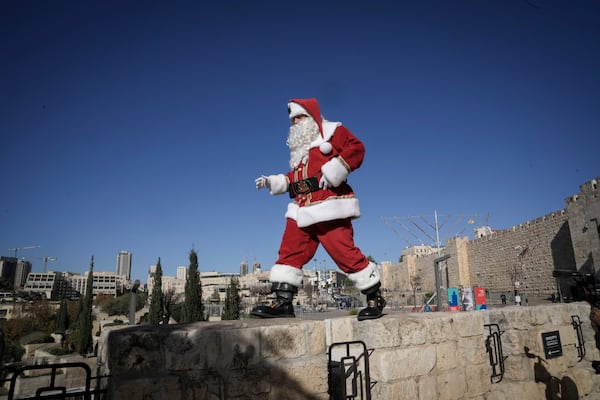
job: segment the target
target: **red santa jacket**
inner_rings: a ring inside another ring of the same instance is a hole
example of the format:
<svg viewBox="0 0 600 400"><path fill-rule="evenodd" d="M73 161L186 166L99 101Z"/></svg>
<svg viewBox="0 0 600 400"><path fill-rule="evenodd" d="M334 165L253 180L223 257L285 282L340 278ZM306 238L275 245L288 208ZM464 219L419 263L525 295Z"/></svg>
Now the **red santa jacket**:
<svg viewBox="0 0 600 400"><path fill-rule="evenodd" d="M363 143L339 122L332 122L322 119L317 100L313 99L294 99L290 101L300 104L318 124L321 131L321 137L312 142L307 161L288 173L270 176L271 194L280 194L288 192L289 186L297 182L310 178L316 178L319 182L324 174L333 187L295 195L293 202L288 205L286 217L295 220L299 227L306 227L319 222L345 218L356 218L360 216L359 203L346 179L350 173L360 167L364 158L365 149Z"/></svg>

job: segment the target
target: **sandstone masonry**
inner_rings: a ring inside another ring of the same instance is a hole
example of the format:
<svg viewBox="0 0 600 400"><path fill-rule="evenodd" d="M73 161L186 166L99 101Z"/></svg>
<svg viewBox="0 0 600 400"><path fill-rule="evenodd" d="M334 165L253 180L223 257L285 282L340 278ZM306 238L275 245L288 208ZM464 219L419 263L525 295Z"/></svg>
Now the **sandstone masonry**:
<svg viewBox="0 0 600 400"><path fill-rule="evenodd" d="M386 316L377 320L359 322L352 316L320 321L292 319L278 320L251 320L124 328L103 333L100 341L99 356L107 372L112 375L109 391L110 398L134 400L225 399L231 400L304 399L328 399L328 351L332 344L361 341L368 347L373 400L411 399L418 400L501 399L600 398L600 376L594 373L590 363L600 355L595 346L594 331L588 318L589 306L586 302L528 307L509 306L486 311L421 313L406 313ZM492 347L486 323L500 326L505 369L502 378L491 379L490 351ZM545 357L542 334L556 331L560 334L562 355L554 358ZM579 361L577 335L572 323L572 315L580 317L586 353Z"/></svg>

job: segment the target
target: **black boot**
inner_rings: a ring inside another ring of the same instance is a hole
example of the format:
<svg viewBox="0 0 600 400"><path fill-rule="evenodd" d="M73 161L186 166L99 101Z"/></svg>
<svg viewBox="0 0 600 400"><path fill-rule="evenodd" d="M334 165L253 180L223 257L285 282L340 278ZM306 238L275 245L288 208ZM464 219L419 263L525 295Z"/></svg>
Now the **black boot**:
<svg viewBox="0 0 600 400"><path fill-rule="evenodd" d="M375 319L379 318L383 315L382 312L386 304L385 299L381 296L380 287L380 283L377 283L376 285L361 292L367 296L367 307L358 313L358 320L360 321L368 319Z"/></svg>
<svg viewBox="0 0 600 400"><path fill-rule="evenodd" d="M273 306L262 305L254 307L251 313L254 316L262 318L294 318L295 316L293 304L293 300L294 294L298 291L297 287L287 283L280 283L274 282L272 285L272 292L276 292L276 297L277 303Z"/></svg>

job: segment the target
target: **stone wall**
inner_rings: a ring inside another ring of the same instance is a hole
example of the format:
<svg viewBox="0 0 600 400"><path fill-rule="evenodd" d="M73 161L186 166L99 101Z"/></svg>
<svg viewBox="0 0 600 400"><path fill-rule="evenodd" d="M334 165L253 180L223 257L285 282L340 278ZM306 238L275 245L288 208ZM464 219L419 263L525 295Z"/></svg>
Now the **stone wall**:
<svg viewBox="0 0 600 400"><path fill-rule="evenodd" d="M575 263L580 271L582 269L587 272L592 272L594 265L596 269L600 268L600 229L599 225L600 211L600 189L597 178L586 183L580 186L580 193L566 199L567 209L570 219L570 234L573 245L573 254Z"/></svg>
<svg viewBox="0 0 600 400"><path fill-rule="evenodd" d="M472 256L471 275L474 283L495 291L513 291L515 280L519 281L522 290L537 295L556 293L556 282L551 272L556 268L562 267L571 268L558 256L569 253L570 241L563 236L569 233L563 228L568 222L567 214L563 211L558 211L503 231L495 231L492 235L470 241L470 252Z"/></svg>
<svg viewBox="0 0 600 400"><path fill-rule="evenodd" d="M104 333L100 340L99 357L112 377L109 391L111 398L133 400L226 399L230 400L303 399L328 399L328 350L332 344L362 341L369 350L369 372L373 386L371 392L372 400L409 399L420 400L497 399L600 398L600 375L595 375L590 363L600 355L594 344L594 332L588 319L589 307L586 302L529 307L510 306L484 311L470 312L404 313L385 316L377 320L359 322L353 316L317 321L295 319L273 320L250 320L174 325L155 327L143 326L120 329ZM499 383L491 383L489 357L486 351L488 332L485 324L497 323L504 332L501 337L505 359L505 372ZM543 332L559 331L564 355L546 360L541 337ZM587 353L583 360L578 362L577 335L571 324L571 314L581 318Z"/></svg>
<svg viewBox="0 0 600 400"><path fill-rule="evenodd" d="M579 193L566 199L566 209L556 211L507 229L493 231L488 235L471 240L464 238L452 238L446 242L441 254L403 256L399 264L382 267L382 283L384 287L396 292L411 292L410 276L417 274L422 277L421 292L435 292L435 280L433 270L434 260L443 255L449 255L448 260L441 264L444 287L484 287L492 292L511 292L515 290L515 282L519 282L519 289L522 295L549 296L559 290L553 271L557 269L585 272L591 272L599 269L600 251L600 189L597 178L581 185ZM561 292L568 292L568 285L562 281ZM567 296L571 293L560 293Z"/></svg>

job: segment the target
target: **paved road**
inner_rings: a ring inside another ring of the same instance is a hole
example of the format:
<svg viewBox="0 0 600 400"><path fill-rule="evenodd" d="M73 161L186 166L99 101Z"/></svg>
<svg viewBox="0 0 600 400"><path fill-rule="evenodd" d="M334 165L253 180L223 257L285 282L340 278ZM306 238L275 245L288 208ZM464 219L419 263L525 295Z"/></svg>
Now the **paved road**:
<svg viewBox="0 0 600 400"><path fill-rule="evenodd" d="M332 308L330 308L326 311L320 312L308 312L296 311L296 318L311 320L322 320L348 316L356 317L355 315L351 315L348 309L341 310ZM522 306L533 306L545 304L552 304L551 301L545 298L533 297L529 297L527 303L524 302ZM384 314L389 315L409 313L412 307L406 307L401 310L388 308L384 309ZM503 305L498 301L492 301L488 306L489 309L503 308L515 304L510 303Z"/></svg>

